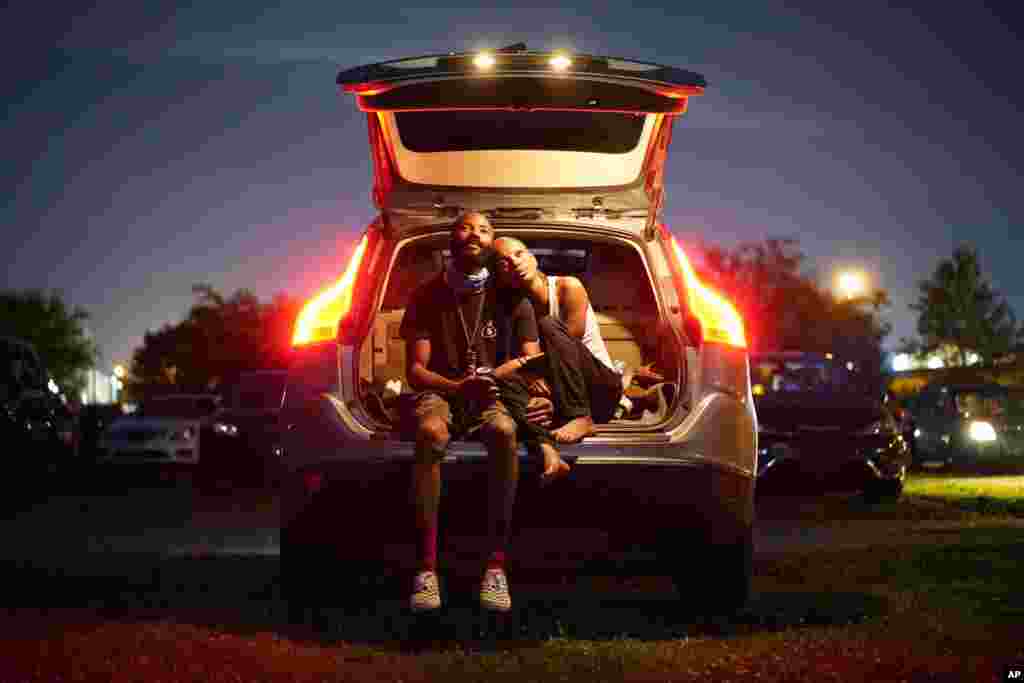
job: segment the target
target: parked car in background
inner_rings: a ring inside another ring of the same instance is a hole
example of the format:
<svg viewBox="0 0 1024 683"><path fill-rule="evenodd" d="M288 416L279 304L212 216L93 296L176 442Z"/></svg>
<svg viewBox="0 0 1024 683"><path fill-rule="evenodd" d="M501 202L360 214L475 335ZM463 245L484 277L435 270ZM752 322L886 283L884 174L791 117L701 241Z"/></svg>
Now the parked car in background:
<svg viewBox="0 0 1024 683"><path fill-rule="evenodd" d="M1006 387L993 383L965 384L938 382L929 384L922 390L915 409L917 464L923 467L938 467L974 464L982 461L1020 455L1021 427L1019 392L1012 392Z"/></svg>
<svg viewBox="0 0 1024 683"><path fill-rule="evenodd" d="M1013 458L1020 458L1024 464L1024 387L1007 387L1008 398L1007 409L1007 421L1005 433L1007 454Z"/></svg>
<svg viewBox="0 0 1024 683"><path fill-rule="evenodd" d="M284 457L281 545L282 585L289 600L321 606L338 584L339 559L412 561L412 552L382 558L379 554L408 538L413 515L408 496L414 444L387 409L386 398L408 396L405 345L397 332L413 289L444 271L453 219L469 209L487 214L496 234L516 237L545 259L552 275L576 274L585 284L611 358L631 369L653 361L674 389L672 398L645 419L614 419L577 444L561 447L562 456L573 464L571 474L550 492L536 485L540 465L523 450L515 522L524 538L534 529L550 530L553 518L571 536L573 528L606 532L612 548L653 548L665 572L672 575L687 608L728 611L746 600L751 580L756 436L743 323L732 304L699 281L682 247L659 219L666 157L673 125L706 83L701 75L678 68L582 54L569 56L517 47L487 55L456 53L361 66L339 74L338 81L367 113L378 217L365 229L340 280L309 302L296 321L293 356L282 413ZM440 521L448 539L477 535L487 487L484 444L472 440L452 443L442 465L445 494Z"/></svg>
<svg viewBox="0 0 1024 683"><path fill-rule="evenodd" d="M202 466L204 473L214 479L251 483L272 484L279 478L280 458L279 452L280 432L278 417L283 403L287 370L257 370L242 373L225 391L221 408L204 436L204 459Z"/></svg>
<svg viewBox="0 0 1024 683"><path fill-rule="evenodd" d="M916 416L919 395L915 394L901 398L892 410L893 415L897 422L901 434L910 449L912 463L917 463L916 449L917 433Z"/></svg>
<svg viewBox="0 0 1024 683"><path fill-rule="evenodd" d="M751 379L757 412L759 457L758 488L763 491L780 488L813 486L818 490L860 489L871 499L900 495L910 460L910 450L903 438L899 426L885 404L880 384L862 377L852 362L821 353L781 352L750 354Z"/></svg>
<svg viewBox="0 0 1024 683"><path fill-rule="evenodd" d="M7 464L28 473L54 472L72 463L74 456L74 426L72 414L51 388L52 383L44 365L34 347L26 341L11 337L0 337L0 435L7 458Z"/></svg>
<svg viewBox="0 0 1024 683"><path fill-rule="evenodd" d="M143 463L194 466L201 460L201 433L204 427L212 424L220 402L219 396L204 394L180 394L152 398L143 402L134 413L117 418L106 430L101 439L98 463L125 465Z"/></svg>
<svg viewBox="0 0 1024 683"><path fill-rule="evenodd" d="M79 409L77 418L78 444L78 459L85 463L95 463L101 453L101 440L108 427L116 420L126 415L120 404L84 404Z"/></svg>

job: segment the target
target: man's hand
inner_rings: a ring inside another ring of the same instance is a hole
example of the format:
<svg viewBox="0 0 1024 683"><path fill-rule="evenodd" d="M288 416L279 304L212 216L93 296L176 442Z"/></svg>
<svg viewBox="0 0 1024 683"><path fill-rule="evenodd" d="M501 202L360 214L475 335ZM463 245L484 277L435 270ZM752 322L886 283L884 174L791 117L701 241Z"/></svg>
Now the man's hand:
<svg viewBox="0 0 1024 683"><path fill-rule="evenodd" d="M541 426L547 428L552 425L554 413L553 404L549 399L541 397L531 397L527 405L526 412L527 421Z"/></svg>
<svg viewBox="0 0 1024 683"><path fill-rule="evenodd" d="M493 402L497 400L500 392L497 383L490 378L477 375L472 375L460 381L457 393L465 399L482 403Z"/></svg>

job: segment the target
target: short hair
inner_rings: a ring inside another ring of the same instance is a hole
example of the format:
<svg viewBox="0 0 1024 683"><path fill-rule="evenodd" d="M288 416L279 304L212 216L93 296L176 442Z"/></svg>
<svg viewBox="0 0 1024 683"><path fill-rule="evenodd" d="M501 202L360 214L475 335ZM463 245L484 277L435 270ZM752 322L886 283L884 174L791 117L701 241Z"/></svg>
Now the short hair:
<svg viewBox="0 0 1024 683"><path fill-rule="evenodd" d="M459 214L451 224L451 230L453 231L459 227L470 216L479 216L487 220L489 226L491 225L489 217L483 212L475 210L470 210Z"/></svg>
<svg viewBox="0 0 1024 683"><path fill-rule="evenodd" d="M496 238L493 243L496 248L498 242L509 242L518 247L524 250L529 251L527 245L517 238L510 236L502 236Z"/></svg>

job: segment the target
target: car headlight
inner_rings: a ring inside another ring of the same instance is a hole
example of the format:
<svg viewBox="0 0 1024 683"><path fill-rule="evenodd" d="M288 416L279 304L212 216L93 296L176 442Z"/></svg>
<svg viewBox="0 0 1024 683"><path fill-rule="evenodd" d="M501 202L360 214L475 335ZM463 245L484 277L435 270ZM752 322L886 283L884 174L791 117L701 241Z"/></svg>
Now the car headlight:
<svg viewBox="0 0 1024 683"><path fill-rule="evenodd" d="M968 430L968 434L971 439L978 442L994 442L997 438L996 433L993 426L990 422L978 420L974 420L969 423Z"/></svg>
<svg viewBox="0 0 1024 683"><path fill-rule="evenodd" d="M892 432L891 425L885 420L877 420L863 429L858 431L856 435L863 436L871 436L885 434L889 434Z"/></svg>
<svg viewBox="0 0 1024 683"><path fill-rule="evenodd" d="M167 434L167 438L172 441L188 441L192 440L194 436L194 430L190 427L179 430L172 430Z"/></svg>
<svg viewBox="0 0 1024 683"><path fill-rule="evenodd" d="M233 424L221 422L217 422L212 426L215 433L233 437L238 435L238 427Z"/></svg>

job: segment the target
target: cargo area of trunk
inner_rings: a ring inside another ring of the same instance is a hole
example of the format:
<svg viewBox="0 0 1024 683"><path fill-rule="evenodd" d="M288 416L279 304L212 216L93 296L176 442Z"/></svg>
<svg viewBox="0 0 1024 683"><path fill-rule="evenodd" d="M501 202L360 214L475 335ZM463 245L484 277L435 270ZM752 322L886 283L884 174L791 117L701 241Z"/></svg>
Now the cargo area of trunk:
<svg viewBox="0 0 1024 683"><path fill-rule="evenodd" d="M654 290L659 279L643 252L629 241L609 238L587 238L567 232L561 237L557 231L498 229L498 235L509 235L525 241L538 259L540 270L549 275L570 275L579 278L587 290L600 331L612 359L623 369L627 397L632 396L632 411L606 424L598 425L598 434L655 431L685 403L685 365L681 346L659 312L659 298ZM409 297L415 288L441 272L447 256L448 235L435 234L401 242L393 255L389 273L377 297L376 314L359 352L359 398L378 431L396 433L401 404L412 391L405 376L406 348L399 331ZM633 381L638 369L650 363L663 375L665 382ZM663 277L663 286L671 286Z"/></svg>

